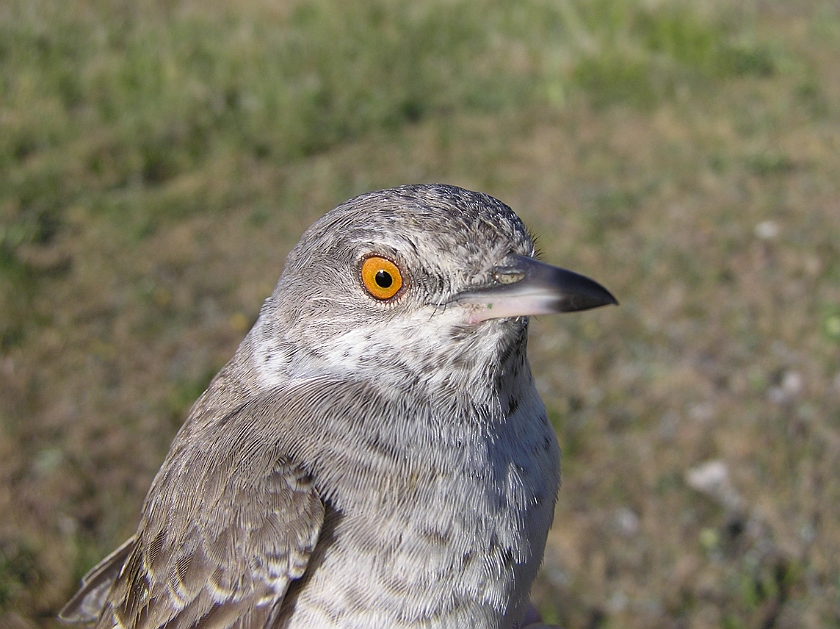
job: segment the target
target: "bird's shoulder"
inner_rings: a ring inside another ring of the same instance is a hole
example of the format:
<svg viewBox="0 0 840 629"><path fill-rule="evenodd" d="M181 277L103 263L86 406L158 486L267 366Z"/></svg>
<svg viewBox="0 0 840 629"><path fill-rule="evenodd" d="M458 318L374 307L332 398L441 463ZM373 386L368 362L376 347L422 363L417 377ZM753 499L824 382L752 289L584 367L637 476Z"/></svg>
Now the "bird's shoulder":
<svg viewBox="0 0 840 629"><path fill-rule="evenodd" d="M226 627L262 627L271 620L290 583L302 576L318 540L324 517L324 505L309 474L289 452L286 442L266 426L279 418L267 416L267 405L256 398L221 409L210 404L197 405L176 439L147 496L137 534L85 576L82 588L61 613L64 620L89 622L99 617L98 627L167 628L198 626ZM282 415L277 403L284 393L274 392L273 413ZM215 426L216 433L202 431L202 425Z"/></svg>

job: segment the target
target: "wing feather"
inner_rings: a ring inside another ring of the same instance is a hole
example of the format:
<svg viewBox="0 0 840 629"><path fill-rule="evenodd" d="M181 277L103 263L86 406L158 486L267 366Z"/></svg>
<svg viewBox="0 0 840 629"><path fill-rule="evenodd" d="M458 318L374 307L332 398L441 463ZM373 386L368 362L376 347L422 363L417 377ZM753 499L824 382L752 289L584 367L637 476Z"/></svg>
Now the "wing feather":
<svg viewBox="0 0 840 629"><path fill-rule="evenodd" d="M294 597L283 600L292 582L303 583L312 555L321 556L332 542L329 534L321 536L330 489L343 468L334 458L347 453L340 447L349 425L368 414L372 399L366 383L315 377L292 382L254 397L226 383L227 365L196 404L178 434L146 497L137 534L96 568L84 579L82 588L61 613L66 621L95 622L97 629L262 629L289 615ZM231 410L233 398L242 402Z"/></svg>
<svg viewBox="0 0 840 629"><path fill-rule="evenodd" d="M197 419L184 425L148 494L137 533L84 577L82 587L61 612L61 619L72 622L95 622L98 629L256 629L272 621L291 582L302 576L317 543L324 518L324 506L308 473L287 455L280 443L265 440L266 434L253 427L266 417L252 417L246 405L227 416L211 439L196 436L209 427Z"/></svg>
<svg viewBox="0 0 840 629"><path fill-rule="evenodd" d="M90 623L97 619L112 586L135 542L136 537L132 536L87 573L82 580L82 587L60 611L59 618L67 622L75 623L80 622Z"/></svg>

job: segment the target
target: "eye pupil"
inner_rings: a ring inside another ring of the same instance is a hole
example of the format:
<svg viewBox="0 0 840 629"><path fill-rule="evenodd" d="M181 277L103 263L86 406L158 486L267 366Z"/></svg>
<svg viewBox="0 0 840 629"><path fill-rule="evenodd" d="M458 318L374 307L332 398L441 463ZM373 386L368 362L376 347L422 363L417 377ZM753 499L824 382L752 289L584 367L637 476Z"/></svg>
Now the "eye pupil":
<svg viewBox="0 0 840 629"><path fill-rule="evenodd" d="M375 276L375 281L378 286L382 288L388 288L392 285L393 281L392 277L387 271L383 270L379 270Z"/></svg>

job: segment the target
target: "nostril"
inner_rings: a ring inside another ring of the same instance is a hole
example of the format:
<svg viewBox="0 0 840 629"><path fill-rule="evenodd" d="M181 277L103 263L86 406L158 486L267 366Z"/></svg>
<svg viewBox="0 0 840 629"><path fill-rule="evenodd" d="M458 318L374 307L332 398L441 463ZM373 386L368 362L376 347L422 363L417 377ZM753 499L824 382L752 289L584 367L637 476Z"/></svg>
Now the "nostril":
<svg viewBox="0 0 840 629"><path fill-rule="evenodd" d="M525 273L519 270L513 269L497 269L493 274L493 279L500 284L512 284L520 281L525 277Z"/></svg>

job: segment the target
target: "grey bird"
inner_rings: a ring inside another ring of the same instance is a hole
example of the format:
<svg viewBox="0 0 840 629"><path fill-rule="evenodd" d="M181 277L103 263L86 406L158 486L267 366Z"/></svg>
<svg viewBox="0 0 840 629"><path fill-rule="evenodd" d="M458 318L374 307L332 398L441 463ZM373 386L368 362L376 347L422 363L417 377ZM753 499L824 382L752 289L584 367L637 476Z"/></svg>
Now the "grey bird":
<svg viewBox="0 0 840 629"><path fill-rule="evenodd" d="M94 623L98 629L227 629L511 629L520 627L551 524L559 482L559 449L525 357L529 315L581 310L618 302L605 288L586 277L537 261L532 238L512 209L490 196L444 185L412 185L360 195L333 209L308 229L288 256L282 276L237 352L193 405L147 495L136 534L84 576L81 589L60 613L65 621Z"/></svg>

